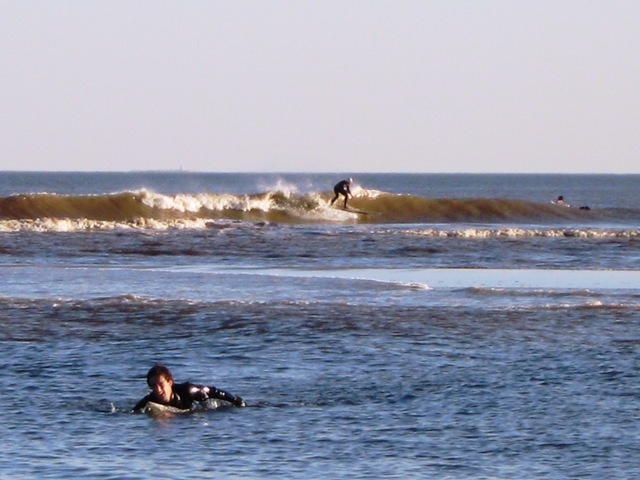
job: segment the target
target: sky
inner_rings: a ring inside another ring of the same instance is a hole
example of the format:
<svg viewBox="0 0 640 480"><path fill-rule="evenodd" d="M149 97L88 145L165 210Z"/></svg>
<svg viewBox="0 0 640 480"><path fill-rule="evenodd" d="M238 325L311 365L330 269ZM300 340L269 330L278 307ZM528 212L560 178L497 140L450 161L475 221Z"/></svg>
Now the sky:
<svg viewBox="0 0 640 480"><path fill-rule="evenodd" d="M75 171L185 170L215 172L640 173L640 2L636 0L267 0L104 0L0 0L0 170Z"/></svg>

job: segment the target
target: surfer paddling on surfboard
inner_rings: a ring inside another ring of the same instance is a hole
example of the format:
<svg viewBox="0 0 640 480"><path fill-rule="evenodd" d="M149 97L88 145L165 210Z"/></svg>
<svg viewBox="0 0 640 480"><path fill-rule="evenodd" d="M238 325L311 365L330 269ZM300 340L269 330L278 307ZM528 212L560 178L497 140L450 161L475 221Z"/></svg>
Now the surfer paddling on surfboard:
<svg viewBox="0 0 640 480"><path fill-rule="evenodd" d="M353 182L352 177L347 180L343 180L336 184L334 188L335 197L331 200L330 205L332 206L339 197L340 195L344 195L344 209L347 209L347 203L349 196L353 196L350 190L350 186Z"/></svg>
<svg viewBox="0 0 640 480"><path fill-rule="evenodd" d="M147 374L147 383L153 391L137 403L133 410L135 412L140 412L145 410L145 406L151 402L153 403L185 410L190 410L195 402L203 402L209 399L217 399L227 401L237 407L245 407L246 404L242 398L210 386L196 385L188 382L175 384L173 377L168 368L160 364L156 364L151 368Z"/></svg>
<svg viewBox="0 0 640 480"><path fill-rule="evenodd" d="M554 203L557 205L569 207L571 206L567 203L562 195L560 195Z"/></svg>

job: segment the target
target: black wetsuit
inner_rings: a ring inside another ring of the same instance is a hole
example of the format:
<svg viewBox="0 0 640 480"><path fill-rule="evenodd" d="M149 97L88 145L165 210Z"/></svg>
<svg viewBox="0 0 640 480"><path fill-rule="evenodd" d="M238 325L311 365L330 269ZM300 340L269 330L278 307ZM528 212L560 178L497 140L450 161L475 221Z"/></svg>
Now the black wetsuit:
<svg viewBox="0 0 640 480"><path fill-rule="evenodd" d="M344 202L344 208L347 209L347 201L350 194L351 194L349 185L350 185L349 181L343 180L335 185L334 188L335 197L331 201L331 206L337 200L340 195L342 195L345 197Z"/></svg>
<svg viewBox="0 0 640 480"><path fill-rule="evenodd" d="M182 409L191 409L194 402L201 402L210 399L217 399L224 400L238 407L244 407L245 403L242 398L216 388L192 384L188 382L178 384L174 384L172 397L170 402L166 403L158 399L153 391L137 403L133 410L136 411L141 411L148 402L154 402Z"/></svg>

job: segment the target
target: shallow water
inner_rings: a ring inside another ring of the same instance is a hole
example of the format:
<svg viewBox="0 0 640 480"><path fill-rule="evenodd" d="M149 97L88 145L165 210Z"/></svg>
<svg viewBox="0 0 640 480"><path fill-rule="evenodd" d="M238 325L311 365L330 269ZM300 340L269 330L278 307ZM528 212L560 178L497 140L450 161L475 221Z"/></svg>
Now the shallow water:
<svg viewBox="0 0 640 480"><path fill-rule="evenodd" d="M0 478L197 478L217 476L229 478L534 478L567 479L640 477L640 281L637 224L627 218L612 225L585 223L430 224L278 223L216 221L201 228L109 228L36 231L25 229L0 233L0 343L2 350L0 377L6 390L0 401L5 417L0 429ZM129 411L147 391L144 374L155 361L167 363L178 380L208 383L243 397L250 406L158 419ZM536 191L541 179L534 175L531 187L502 185L490 176L464 176L438 185L440 197L474 198L474 192L500 190L502 197ZM128 176L83 173L85 193L106 194L139 187L119 183ZM563 192L604 191L602 177L557 177L546 181ZM82 185L63 175L50 182L35 174L25 176L20 192L45 191L68 195L60 185ZM260 177L204 175L199 185L225 182L234 194L254 193ZM400 176L388 191L427 196L435 184L420 176ZM604 210L627 208L635 184L621 180ZM176 192L191 190L177 177L150 176L149 182L162 180ZM303 185L320 184L326 177L318 175ZM389 176L370 177L381 185Z"/></svg>

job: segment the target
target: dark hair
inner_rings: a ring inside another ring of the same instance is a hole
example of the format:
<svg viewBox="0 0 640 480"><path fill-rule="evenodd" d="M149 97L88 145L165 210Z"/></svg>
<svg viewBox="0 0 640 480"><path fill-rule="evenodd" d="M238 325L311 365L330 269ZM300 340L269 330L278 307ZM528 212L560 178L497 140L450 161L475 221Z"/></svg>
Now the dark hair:
<svg viewBox="0 0 640 480"><path fill-rule="evenodd" d="M154 377L163 376L168 380L173 381L173 377L171 373L167 367L157 362L147 373L147 383L152 389L151 381Z"/></svg>

